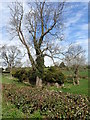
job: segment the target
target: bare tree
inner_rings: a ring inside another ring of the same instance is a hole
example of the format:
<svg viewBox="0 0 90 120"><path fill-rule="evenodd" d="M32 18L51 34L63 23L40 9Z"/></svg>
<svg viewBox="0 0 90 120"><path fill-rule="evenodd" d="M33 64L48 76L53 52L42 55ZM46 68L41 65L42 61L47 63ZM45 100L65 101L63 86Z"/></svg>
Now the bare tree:
<svg viewBox="0 0 90 120"><path fill-rule="evenodd" d="M1 50L1 54L0 55L2 59L2 65L5 66L11 70L13 67L17 67L21 65L21 59L22 55L20 50L15 46L9 46L3 45L5 46L2 46Z"/></svg>
<svg viewBox="0 0 90 120"><path fill-rule="evenodd" d="M11 14L10 23L10 32L13 36L13 37L17 36L21 42L25 47L27 50L28 56L32 66L32 69L38 73L37 76L41 79L44 71L44 57L46 56L50 57L54 62L54 58L60 58L58 57L60 53L58 52L59 48L56 44L56 39L63 40L63 36L62 31L63 23L62 25L63 18L62 14L64 6L64 2L59 2L55 3L49 2L45 2L45 0L42 2L39 1L35 2L29 2L28 4L29 8L29 12L28 10L26 14L24 11L23 6L21 3L17 2L13 3L9 6ZM34 49L36 58L35 60L32 54L32 50L30 49Z"/></svg>
<svg viewBox="0 0 90 120"><path fill-rule="evenodd" d="M86 65L85 64L85 59L86 61L85 57L85 53L84 55L85 51L86 50L83 50L82 46L74 44L70 44L68 49L66 53L65 54L65 59L64 60L66 64L69 68L72 68L72 72L74 72L71 74L74 74L73 83L74 85L77 84L79 85L79 79L78 75L80 66Z"/></svg>

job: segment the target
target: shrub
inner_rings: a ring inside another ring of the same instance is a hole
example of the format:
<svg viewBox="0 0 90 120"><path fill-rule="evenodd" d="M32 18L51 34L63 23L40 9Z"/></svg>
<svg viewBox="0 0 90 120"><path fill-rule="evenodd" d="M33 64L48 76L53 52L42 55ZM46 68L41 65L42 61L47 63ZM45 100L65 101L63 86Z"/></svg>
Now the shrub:
<svg viewBox="0 0 90 120"><path fill-rule="evenodd" d="M19 82L23 82L23 81L28 79L27 74L27 70L26 72L25 68L17 68L19 69L16 68L12 70L12 76L18 78Z"/></svg>
<svg viewBox="0 0 90 120"><path fill-rule="evenodd" d="M35 83L35 82L36 78L35 80L36 76L36 73L34 71L33 72L31 68L17 68L19 69L16 68L12 70L12 76L16 78L18 78L19 82L27 81L31 83Z"/></svg>
<svg viewBox="0 0 90 120"><path fill-rule="evenodd" d="M61 68L62 68L66 67L64 63L65 62L61 62L59 66Z"/></svg>
<svg viewBox="0 0 90 120"><path fill-rule="evenodd" d="M27 76L29 81L29 83L34 84L36 83L36 79L37 73L35 71L31 70L27 72Z"/></svg>
<svg viewBox="0 0 90 120"><path fill-rule="evenodd" d="M56 83L56 82L60 84L63 84L65 79L65 75L60 71L60 68L53 66L51 67L44 72L44 80L51 83Z"/></svg>
<svg viewBox="0 0 90 120"><path fill-rule="evenodd" d="M60 84L63 84L65 79L65 75L61 72L59 67L57 67L53 66L55 67L51 67L49 68L44 70L44 74L42 75L42 79L47 82L54 83L56 82ZM12 76L18 78L20 82L27 81L28 81L32 84L35 84L37 75L37 72L34 71L30 68L31 69L27 68L20 68L16 69L16 68L12 70Z"/></svg>

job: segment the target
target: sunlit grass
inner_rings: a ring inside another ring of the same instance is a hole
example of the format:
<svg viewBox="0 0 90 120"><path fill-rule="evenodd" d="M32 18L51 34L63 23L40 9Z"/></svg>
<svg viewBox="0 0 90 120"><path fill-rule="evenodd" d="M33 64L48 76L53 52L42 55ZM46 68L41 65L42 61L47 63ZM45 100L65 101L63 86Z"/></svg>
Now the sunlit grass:
<svg viewBox="0 0 90 120"><path fill-rule="evenodd" d="M81 79L80 81L80 85L74 85L71 83L66 83L65 82L64 87L60 88L57 88L54 86L47 88L50 90L60 91L65 92L76 94L87 95L88 97L88 80L86 79Z"/></svg>
<svg viewBox="0 0 90 120"><path fill-rule="evenodd" d="M2 116L3 120L5 118L13 118L11 119L16 118L25 118L26 117L24 113L22 113L20 109L17 109L14 104L12 104L9 102L7 102L3 100L2 105L2 114L3 112Z"/></svg>
<svg viewBox="0 0 90 120"><path fill-rule="evenodd" d="M22 83L18 81L19 80L13 77L9 74L2 74L2 78L0 79L0 83L5 84L14 84L20 87L21 86L28 86L28 84Z"/></svg>

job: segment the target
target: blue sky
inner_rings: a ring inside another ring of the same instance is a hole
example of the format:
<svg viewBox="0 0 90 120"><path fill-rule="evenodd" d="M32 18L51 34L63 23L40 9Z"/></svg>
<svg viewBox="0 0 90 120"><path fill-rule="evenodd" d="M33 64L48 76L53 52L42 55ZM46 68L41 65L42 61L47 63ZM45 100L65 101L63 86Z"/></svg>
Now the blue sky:
<svg viewBox="0 0 90 120"><path fill-rule="evenodd" d="M87 3L83 2L77 2L73 3L70 3L71 8L66 8L70 10L69 11L67 10L68 11L66 15L65 13L65 18L66 18L64 22L65 22L65 27L64 31L65 35L65 41L63 41L64 46L66 43L66 45L72 42L74 42L81 45L86 51L86 55L88 58L88 3L86 2Z"/></svg>
<svg viewBox="0 0 90 120"><path fill-rule="evenodd" d="M80 42L84 44L85 42L85 45L88 41L88 3L81 3L77 2L79 3L73 3L69 4L73 7L68 9L70 9L70 10L66 15L65 25L66 29L65 28L66 37L66 41L69 42Z"/></svg>
<svg viewBox="0 0 90 120"><path fill-rule="evenodd" d="M69 4L69 7L66 7L64 17L64 28L63 32L65 33L65 40L62 42L61 43L62 46L65 46L72 42L74 42L78 44L82 45L82 46L86 51L86 55L88 58L88 2L70 2L66 4ZM17 44L19 43L15 40L16 41L11 41L9 40L10 38L6 30L6 26L8 25L9 17L10 19L8 7L7 6L11 3L9 2L0 2L0 44L6 44L4 43L13 44ZM49 63L46 57L46 61L45 64L50 64L50 61ZM24 4L24 5L27 10L27 7L25 3ZM52 62L51 63L52 65Z"/></svg>

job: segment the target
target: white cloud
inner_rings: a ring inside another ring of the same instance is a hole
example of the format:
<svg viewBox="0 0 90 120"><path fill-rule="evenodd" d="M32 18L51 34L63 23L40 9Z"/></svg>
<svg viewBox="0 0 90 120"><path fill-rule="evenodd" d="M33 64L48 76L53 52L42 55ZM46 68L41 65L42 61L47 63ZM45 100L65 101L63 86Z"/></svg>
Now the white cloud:
<svg viewBox="0 0 90 120"><path fill-rule="evenodd" d="M88 40L86 39L83 41L77 40L76 43L77 44L81 45L82 43L84 46L88 46Z"/></svg>
<svg viewBox="0 0 90 120"><path fill-rule="evenodd" d="M0 13L2 10L2 3L0 1Z"/></svg>
<svg viewBox="0 0 90 120"><path fill-rule="evenodd" d="M65 26L68 27L72 24L76 24L81 18L83 14L83 12L82 11L78 12L77 12L75 16L72 17L72 14L70 18L66 19Z"/></svg>
<svg viewBox="0 0 90 120"><path fill-rule="evenodd" d="M76 40L76 43L82 46L85 51L86 49L86 56L88 56L88 39L86 39L78 40L80 39Z"/></svg>
<svg viewBox="0 0 90 120"><path fill-rule="evenodd" d="M48 66L46 67L53 65L53 62L51 58L47 57L44 58L45 62L44 61L45 66Z"/></svg>
<svg viewBox="0 0 90 120"><path fill-rule="evenodd" d="M66 0L66 2L89 2L89 0Z"/></svg>
<svg viewBox="0 0 90 120"><path fill-rule="evenodd" d="M4 3L11 2L16 2L16 0L7 0L8 1L4 0L0 0L0 2ZM17 0L19 2L25 2L27 0Z"/></svg>
<svg viewBox="0 0 90 120"><path fill-rule="evenodd" d="M83 24L81 28L83 30L87 30L88 32L88 24Z"/></svg>

